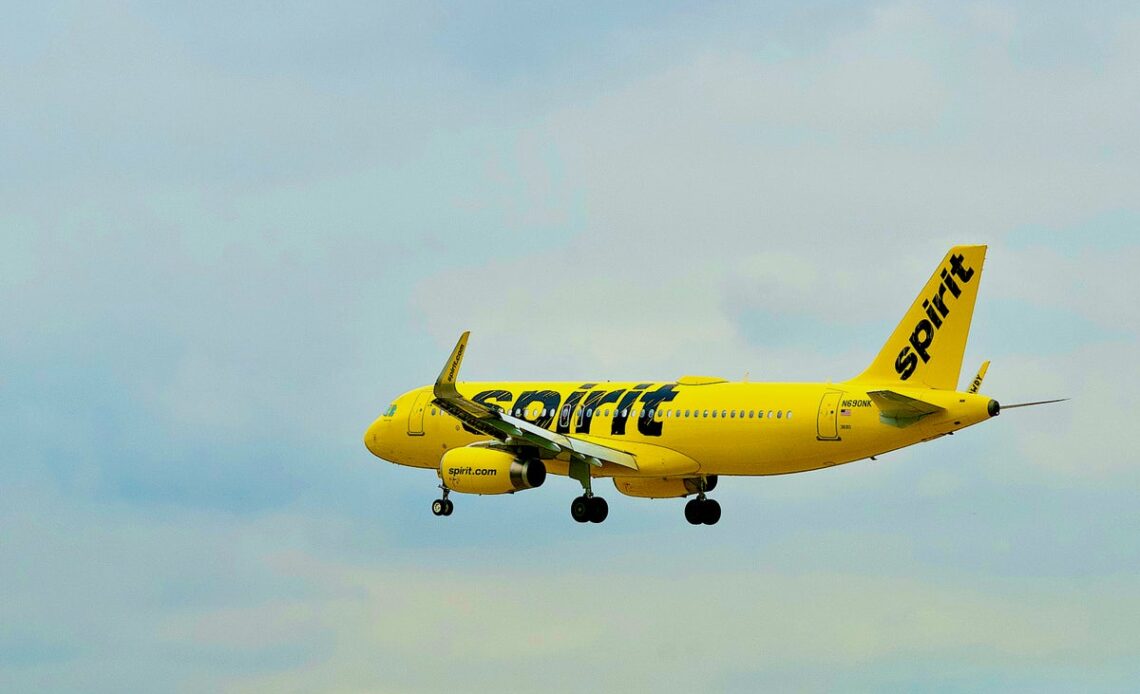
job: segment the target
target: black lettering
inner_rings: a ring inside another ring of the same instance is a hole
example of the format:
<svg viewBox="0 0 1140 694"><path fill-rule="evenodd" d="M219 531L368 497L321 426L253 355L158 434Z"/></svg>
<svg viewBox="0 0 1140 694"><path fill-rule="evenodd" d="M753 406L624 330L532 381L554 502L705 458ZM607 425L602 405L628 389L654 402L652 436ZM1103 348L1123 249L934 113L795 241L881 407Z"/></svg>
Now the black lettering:
<svg viewBox="0 0 1140 694"><path fill-rule="evenodd" d="M935 329L928 320L922 318L916 325L909 339L911 345L924 363L929 362L930 356L926 349L931 345L933 340Z"/></svg>
<svg viewBox="0 0 1140 694"><path fill-rule="evenodd" d="M617 406L617 410L612 420L611 429L611 435L625 435L629 406L634 403L643 390L649 387L651 384L645 383L636 385L628 392L625 395Z"/></svg>
<svg viewBox="0 0 1140 694"><path fill-rule="evenodd" d="M966 268L963 266L964 256L959 254L951 257L951 270L954 275L961 279L963 283L968 283L974 275L974 268Z"/></svg>
<svg viewBox="0 0 1140 694"><path fill-rule="evenodd" d="M946 288L948 288L954 297L957 298L961 295L961 290L947 271L948 270L942 269L940 275Z"/></svg>
<svg viewBox="0 0 1140 694"><path fill-rule="evenodd" d="M946 285L940 285L938 294L930 299L931 301L943 317L948 317L950 310L945 304L943 298L946 291Z"/></svg>
<svg viewBox="0 0 1140 694"><path fill-rule="evenodd" d="M638 432L645 436L661 436L663 423L647 413L655 412L659 408L660 404L674 400L677 395L675 384L665 384L653 391L646 393L641 399L648 416L638 419Z"/></svg>
<svg viewBox="0 0 1140 694"><path fill-rule="evenodd" d="M527 408L530 404L538 403L544 406L532 423L543 428L548 428L553 421L561 403L561 395L554 390L542 390L540 391L525 391L520 396L513 407L523 409L522 418L527 420Z"/></svg>
<svg viewBox="0 0 1140 694"><path fill-rule="evenodd" d="M896 360L895 365L896 372L900 375L900 380L906 380L912 375L916 368L918 363L918 358L909 347L904 347L900 352Z"/></svg>
<svg viewBox="0 0 1140 694"><path fill-rule="evenodd" d="M923 306L927 315L936 328L941 327L942 321L931 304L929 300L924 300Z"/></svg>
<svg viewBox="0 0 1140 694"><path fill-rule="evenodd" d="M605 404L616 403L620 397L625 391L622 389L615 391L593 391L586 398L581 409L582 413L578 418L576 429L576 433L590 433L592 422L594 418L600 415L598 408ZM593 417L585 416L585 412L593 410Z"/></svg>

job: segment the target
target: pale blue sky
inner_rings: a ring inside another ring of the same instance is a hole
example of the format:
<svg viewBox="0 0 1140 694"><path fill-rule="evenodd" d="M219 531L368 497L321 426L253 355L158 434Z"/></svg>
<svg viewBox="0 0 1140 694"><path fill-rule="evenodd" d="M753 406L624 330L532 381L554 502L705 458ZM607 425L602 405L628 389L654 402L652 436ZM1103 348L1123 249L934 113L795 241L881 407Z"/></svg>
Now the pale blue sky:
<svg viewBox="0 0 1140 694"><path fill-rule="evenodd" d="M1130 4L1098 4L1096 13L1040 3L574 3L374 3L161 5L75 2L11 7L0 30L0 584L0 691L336 691L896 689L1123 690L1140 682L1140 529L1137 421L1140 241L1140 16ZM1015 412L947 439L837 469L778 478L724 479L717 491L725 517L714 529L687 526L680 502L628 499L610 489L608 522L583 528L568 517L577 484L560 478L515 497L458 498L450 520L432 517L433 475L376 461L361 446L362 429L399 393L431 380L461 330L474 331L464 373L469 379L672 378L691 372L766 380L844 380L867 364L948 246L991 245L964 371L992 358L985 391L1004 402L1073 396L1067 405Z"/></svg>

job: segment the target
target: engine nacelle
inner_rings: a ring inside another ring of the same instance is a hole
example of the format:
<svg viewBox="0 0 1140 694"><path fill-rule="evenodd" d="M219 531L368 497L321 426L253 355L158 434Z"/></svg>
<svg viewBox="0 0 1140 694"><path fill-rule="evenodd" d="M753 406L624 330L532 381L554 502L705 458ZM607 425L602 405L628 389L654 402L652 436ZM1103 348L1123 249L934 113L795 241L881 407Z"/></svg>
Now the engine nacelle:
<svg viewBox="0 0 1140 694"><path fill-rule="evenodd" d="M540 459L521 461L510 453L483 447L465 447L448 450L441 458L439 473L444 485L450 490L463 493L486 495L508 493L540 486L546 478L546 468Z"/></svg>
<svg viewBox="0 0 1140 694"><path fill-rule="evenodd" d="M681 497L699 492L700 478L652 478L614 477L613 482L618 491L629 496L647 498L670 498ZM717 475L707 475L705 479L705 492L712 491L717 485Z"/></svg>

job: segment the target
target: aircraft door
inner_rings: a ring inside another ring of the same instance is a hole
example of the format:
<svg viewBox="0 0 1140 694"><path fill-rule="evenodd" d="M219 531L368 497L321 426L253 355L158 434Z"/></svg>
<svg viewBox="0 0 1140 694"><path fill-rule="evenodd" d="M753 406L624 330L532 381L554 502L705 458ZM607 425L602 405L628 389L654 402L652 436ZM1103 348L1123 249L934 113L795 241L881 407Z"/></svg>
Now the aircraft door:
<svg viewBox="0 0 1140 694"><path fill-rule="evenodd" d="M822 440L839 440L837 419L840 399L843 393L839 391L827 391L821 400L817 417L817 439Z"/></svg>
<svg viewBox="0 0 1140 694"><path fill-rule="evenodd" d="M433 393L429 391L424 391L417 395L409 412L408 425L408 435L424 435L424 417Z"/></svg>

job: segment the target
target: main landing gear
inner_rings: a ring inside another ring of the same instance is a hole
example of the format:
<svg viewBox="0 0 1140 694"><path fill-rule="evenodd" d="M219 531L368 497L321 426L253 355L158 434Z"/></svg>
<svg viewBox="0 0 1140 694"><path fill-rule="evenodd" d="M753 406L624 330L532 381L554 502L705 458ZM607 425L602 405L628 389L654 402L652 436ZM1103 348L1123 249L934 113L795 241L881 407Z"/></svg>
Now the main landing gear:
<svg viewBox="0 0 1140 694"><path fill-rule="evenodd" d="M708 525L713 525L717 523L721 516L721 508L719 504L716 500L704 498L703 493L696 498L691 500L686 504L685 511L685 518L690 524L697 525L703 524Z"/></svg>
<svg viewBox="0 0 1140 694"><path fill-rule="evenodd" d="M448 499L450 490L444 486L440 485L442 492L442 498L433 501L432 506L432 513L437 516L451 516L453 509L453 502Z"/></svg>
<svg viewBox="0 0 1140 694"><path fill-rule="evenodd" d="M709 485L708 481L703 478L699 480L699 492L697 496L686 504L685 511L686 520L693 525L714 525L721 519L721 507L716 500L706 498L706 492L711 486L715 486L715 478L711 479L713 484Z"/></svg>
<svg viewBox="0 0 1140 694"><path fill-rule="evenodd" d="M568 473L570 477L580 482L584 490L584 494L574 499L571 505L571 515L574 520L580 523L590 522L595 523L602 523L608 517L608 504L603 498L594 496L592 492L590 466L585 460L575 459L570 462Z"/></svg>
<svg viewBox="0 0 1140 694"><path fill-rule="evenodd" d="M587 495L581 496L573 500L571 507L571 514L574 520L580 523L590 522L597 523L603 522L608 517L608 504L604 498L594 496L587 490Z"/></svg>

